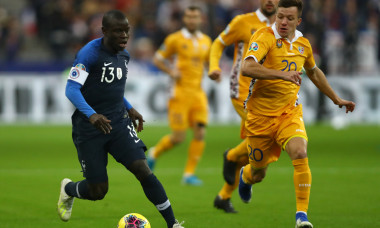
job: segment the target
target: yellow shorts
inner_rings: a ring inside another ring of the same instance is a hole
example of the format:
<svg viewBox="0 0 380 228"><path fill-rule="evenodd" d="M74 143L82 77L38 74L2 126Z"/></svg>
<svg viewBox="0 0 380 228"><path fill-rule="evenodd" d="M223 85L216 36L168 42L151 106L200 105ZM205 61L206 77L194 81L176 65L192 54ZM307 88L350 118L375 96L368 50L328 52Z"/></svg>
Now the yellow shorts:
<svg viewBox="0 0 380 228"><path fill-rule="evenodd" d="M208 121L208 104L207 97L204 91L198 91L200 92L191 93L191 95L186 95L182 94L174 96L169 100L168 109L168 114L169 124L172 130L185 130L190 127L192 127L195 123L199 123L207 125Z"/></svg>
<svg viewBox="0 0 380 228"><path fill-rule="evenodd" d="M302 109L302 105L299 105L289 110L280 116L274 117L269 116L257 115L250 113L247 114L246 129L247 131L249 160L252 167L257 168L264 168L269 164L278 160L282 149L284 150L289 140L295 137L301 137L308 140L303 120Z"/></svg>
<svg viewBox="0 0 380 228"><path fill-rule="evenodd" d="M244 101L241 101L237 99L231 99L231 101L236 111L241 118L240 136L242 140L243 139L246 138L245 126L245 122L247 117L247 112L245 108L244 107Z"/></svg>

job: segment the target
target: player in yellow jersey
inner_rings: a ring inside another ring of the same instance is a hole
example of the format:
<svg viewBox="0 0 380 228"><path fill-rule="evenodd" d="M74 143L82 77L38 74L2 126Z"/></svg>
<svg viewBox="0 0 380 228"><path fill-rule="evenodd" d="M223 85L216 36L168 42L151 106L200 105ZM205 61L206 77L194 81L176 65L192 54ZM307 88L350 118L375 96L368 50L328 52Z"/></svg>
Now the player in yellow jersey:
<svg viewBox="0 0 380 228"><path fill-rule="evenodd" d="M263 28L258 31L252 36L249 49L242 64L242 75L252 78L249 95L246 101L247 119L245 124L248 138L249 164L241 169L239 185L239 194L242 200L247 203L251 200L252 184L261 182L265 176L269 164L278 160L282 149L288 153L294 167L294 181L296 200L296 227L313 227L307 217L311 183L311 174L308 163L307 150L307 136L303 121L302 105L298 103L298 93L302 80L300 71L304 68L308 76L318 89L330 98L339 107L346 106L346 113L354 110L355 106L354 102L341 99L330 86L324 74L315 64L311 47L309 41L295 28L300 24L303 5L302 0L279 0L275 24L271 27Z"/></svg>
<svg viewBox="0 0 380 228"><path fill-rule="evenodd" d="M242 76L240 72L241 62L248 48L249 41L253 33L260 28L269 26L274 23L277 4L279 0L260 0L260 8L253 12L236 16L229 24L226 28L214 41L211 47L210 54L210 60L209 77L214 80L220 80L221 74L221 70L219 66L219 61L225 47L234 44L234 53L233 66L230 75L230 95L233 106L241 118L241 126L240 137L244 140L235 147L224 152L223 157L224 155L223 175L226 181L214 200L214 207L221 209L228 213L236 213L230 200L233 191L237 188L239 181L238 177L241 166L248 164L247 147L247 139L245 138L244 125L246 118L246 112L244 108L244 101L247 97L250 83L250 78Z"/></svg>
<svg viewBox="0 0 380 228"><path fill-rule="evenodd" d="M189 147L187 163L184 170L183 183L193 185L201 185L202 181L194 174L197 165L203 153L205 145L204 139L205 129L208 119L208 104L206 95L201 87L201 83L204 71L204 66L208 62L211 39L206 35L198 31L202 21L202 13L200 8L195 6L189 6L184 12L183 20L185 27L178 31L170 35L165 39L164 43L157 52L154 58L154 64L161 70L169 75L174 82L174 86L168 106L168 113L169 121L172 133L163 137L154 148L153 146L148 155L148 165L153 168L158 157L164 152L185 140L187 128L192 128L194 135ZM175 57L175 65L171 67L168 61Z"/></svg>

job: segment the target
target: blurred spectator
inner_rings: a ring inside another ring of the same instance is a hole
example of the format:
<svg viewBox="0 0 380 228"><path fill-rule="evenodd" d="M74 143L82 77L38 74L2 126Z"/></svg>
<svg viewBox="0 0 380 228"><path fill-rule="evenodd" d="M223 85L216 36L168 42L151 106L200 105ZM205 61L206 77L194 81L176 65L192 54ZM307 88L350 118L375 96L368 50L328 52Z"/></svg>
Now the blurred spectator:
<svg viewBox="0 0 380 228"><path fill-rule="evenodd" d="M131 38L128 46L132 55L136 57L138 62L146 68L154 70L150 65L150 60L154 52L161 44L164 37L182 27L181 20L183 8L191 4L199 5L204 11L205 26L202 30L214 39L220 33L235 15L250 12L259 6L259 0L209 0L205 1L197 0L24 0L25 4L18 1L10 1L6 8L0 6L0 49L0 58L12 63L21 61L32 62L49 60L66 64L84 43L95 38L101 37L101 18L104 12L114 8L121 10L126 13L132 27ZM320 67L328 74L349 74L354 76L360 74L368 74L379 75L380 51L380 0L304 0L303 20L299 28L310 41L314 50L316 60Z"/></svg>

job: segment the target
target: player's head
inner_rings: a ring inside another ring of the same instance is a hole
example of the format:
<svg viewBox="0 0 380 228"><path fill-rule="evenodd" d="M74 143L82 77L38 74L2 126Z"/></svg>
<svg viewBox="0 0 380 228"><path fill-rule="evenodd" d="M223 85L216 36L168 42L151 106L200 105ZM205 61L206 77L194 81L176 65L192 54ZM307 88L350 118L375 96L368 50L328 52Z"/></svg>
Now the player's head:
<svg viewBox="0 0 380 228"><path fill-rule="evenodd" d="M297 26L301 23L302 19L301 18L303 6L302 0L280 0L278 4L278 6L276 18L276 28L279 34L280 35L284 38L293 38Z"/></svg>
<svg viewBox="0 0 380 228"><path fill-rule="evenodd" d="M269 17L275 14L276 13L277 5L279 1L280 0L260 0L260 11L267 17Z"/></svg>
<svg viewBox="0 0 380 228"><path fill-rule="evenodd" d="M125 49L129 38L129 34L130 26L128 20L124 14L120 11L116 10L111 10L104 14L102 21L102 31L104 35L104 43L107 48L111 49L111 51L116 52L121 51Z"/></svg>
<svg viewBox="0 0 380 228"><path fill-rule="evenodd" d="M192 33L193 33L197 30L198 30L202 22L202 12L200 7L196 6L190 6L186 8L183 15L183 21L186 28Z"/></svg>

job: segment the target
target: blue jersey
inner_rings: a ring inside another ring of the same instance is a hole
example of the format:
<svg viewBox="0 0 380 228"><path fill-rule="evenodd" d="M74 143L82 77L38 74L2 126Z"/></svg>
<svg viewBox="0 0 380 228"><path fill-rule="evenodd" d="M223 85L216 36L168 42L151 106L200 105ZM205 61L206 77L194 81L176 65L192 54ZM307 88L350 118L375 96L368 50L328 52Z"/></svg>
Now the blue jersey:
<svg viewBox="0 0 380 228"><path fill-rule="evenodd" d="M93 108L93 113L97 113L102 114L111 120L111 124L113 128L125 115L126 107L124 96L125 86L128 70L128 65L130 58L129 53L125 50L119 52L116 54L109 52L102 43L103 37L92 41L87 44L78 52L68 79L68 84L70 83L78 85L85 101L88 105L89 109ZM88 118L91 114L79 112L77 108L73 115L73 124L82 129L99 131L89 123Z"/></svg>
<svg viewBox="0 0 380 228"><path fill-rule="evenodd" d="M125 50L115 54L109 52L102 43L102 38L98 38L90 42L79 51L73 64L73 66L88 72L88 76L81 89L83 96L89 105L98 113L107 116L115 114L125 110L125 106L123 101L128 69L128 65L130 58L129 53Z"/></svg>

